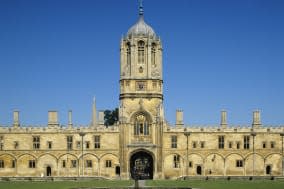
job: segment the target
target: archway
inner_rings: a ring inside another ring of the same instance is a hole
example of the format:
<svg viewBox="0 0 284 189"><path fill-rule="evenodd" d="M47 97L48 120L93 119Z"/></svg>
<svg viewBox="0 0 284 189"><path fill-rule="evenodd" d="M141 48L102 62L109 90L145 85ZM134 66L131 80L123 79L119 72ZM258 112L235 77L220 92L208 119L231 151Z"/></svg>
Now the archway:
<svg viewBox="0 0 284 189"><path fill-rule="evenodd" d="M51 168L52 167L48 166L46 168L46 176L51 176Z"/></svg>
<svg viewBox="0 0 284 189"><path fill-rule="evenodd" d="M197 166L196 171L197 175L202 175L202 168L199 164L199 166Z"/></svg>
<svg viewBox="0 0 284 189"><path fill-rule="evenodd" d="M153 179L153 157L148 153L143 151L139 151L139 152L133 154L130 159L130 169L131 177L134 179L138 179L142 180L149 179Z"/></svg>

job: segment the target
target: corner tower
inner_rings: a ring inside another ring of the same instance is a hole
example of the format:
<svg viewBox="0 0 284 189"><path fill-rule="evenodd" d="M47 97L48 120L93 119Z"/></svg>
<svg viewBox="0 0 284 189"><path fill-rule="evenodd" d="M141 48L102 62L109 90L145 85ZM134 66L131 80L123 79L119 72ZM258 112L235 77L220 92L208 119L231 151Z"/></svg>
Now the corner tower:
<svg viewBox="0 0 284 189"><path fill-rule="evenodd" d="M137 22L130 28L125 36L121 39L120 48L120 106L119 110L120 134L120 165L122 178L135 177L135 167L145 171L140 176L146 179L161 178L162 172L162 142L164 114L163 109L163 94L162 59L162 46L160 38L157 36L152 27L145 23L144 18L144 14L142 4L139 5L139 17Z"/></svg>

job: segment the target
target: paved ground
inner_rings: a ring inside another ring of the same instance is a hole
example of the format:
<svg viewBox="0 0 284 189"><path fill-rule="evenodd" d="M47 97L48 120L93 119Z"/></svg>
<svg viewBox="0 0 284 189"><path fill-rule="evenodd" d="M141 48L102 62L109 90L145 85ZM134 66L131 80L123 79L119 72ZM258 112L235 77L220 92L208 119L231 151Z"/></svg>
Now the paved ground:
<svg viewBox="0 0 284 189"><path fill-rule="evenodd" d="M140 187L145 187L145 180L138 180L139 186Z"/></svg>

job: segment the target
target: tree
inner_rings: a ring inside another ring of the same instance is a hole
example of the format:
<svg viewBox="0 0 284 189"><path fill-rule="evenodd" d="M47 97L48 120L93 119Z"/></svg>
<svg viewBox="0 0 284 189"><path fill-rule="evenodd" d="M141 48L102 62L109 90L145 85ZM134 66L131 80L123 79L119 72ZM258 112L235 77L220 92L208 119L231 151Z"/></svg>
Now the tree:
<svg viewBox="0 0 284 189"><path fill-rule="evenodd" d="M105 110L104 113L104 125L106 126L110 126L115 124L118 120L118 108L113 109L115 110Z"/></svg>

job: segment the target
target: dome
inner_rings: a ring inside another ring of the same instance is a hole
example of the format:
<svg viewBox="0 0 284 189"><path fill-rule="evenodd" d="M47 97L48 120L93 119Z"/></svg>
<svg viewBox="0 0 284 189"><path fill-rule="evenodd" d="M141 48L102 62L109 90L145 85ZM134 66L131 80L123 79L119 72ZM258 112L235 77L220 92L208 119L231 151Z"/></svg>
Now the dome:
<svg viewBox="0 0 284 189"><path fill-rule="evenodd" d="M144 18L143 20L143 15L140 15L138 22L129 29L127 33L127 36L137 36L141 35L150 36L154 36L156 35L153 29L152 28L152 27L145 23Z"/></svg>
<svg viewBox="0 0 284 189"><path fill-rule="evenodd" d="M156 35L152 27L145 23L144 18L144 13L142 3L139 8L139 19L136 24L135 24L128 30L127 35L128 36L137 36L141 35L150 36L154 36Z"/></svg>

